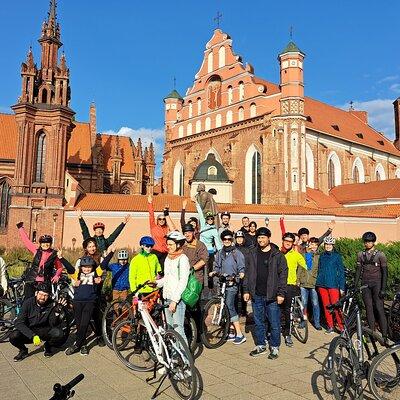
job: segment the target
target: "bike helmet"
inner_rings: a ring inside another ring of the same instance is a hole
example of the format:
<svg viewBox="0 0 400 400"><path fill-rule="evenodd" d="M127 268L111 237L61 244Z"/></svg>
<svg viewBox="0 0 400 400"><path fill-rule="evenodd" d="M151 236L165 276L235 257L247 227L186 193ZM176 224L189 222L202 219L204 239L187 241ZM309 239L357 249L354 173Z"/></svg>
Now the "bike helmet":
<svg viewBox="0 0 400 400"><path fill-rule="evenodd" d="M155 242L153 238L149 236L143 236L140 240L139 244L145 246L153 247L155 244Z"/></svg>
<svg viewBox="0 0 400 400"><path fill-rule="evenodd" d="M39 237L39 243L48 243L52 244L53 243L53 239L52 236L46 234Z"/></svg>
<svg viewBox="0 0 400 400"><path fill-rule="evenodd" d="M376 242L377 238L375 233L368 231L363 234L362 237L363 242Z"/></svg>
<svg viewBox="0 0 400 400"><path fill-rule="evenodd" d="M95 260L90 256L82 256L80 260L80 267L87 266L95 267L97 265Z"/></svg>
<svg viewBox="0 0 400 400"><path fill-rule="evenodd" d="M105 230L105 224L101 222L97 222L93 225L93 229L96 230L97 228L101 228L101 229Z"/></svg>
<svg viewBox="0 0 400 400"><path fill-rule="evenodd" d="M256 233L256 237L262 236L266 236L270 238L271 236L271 231L267 228L265 227L261 227L257 229Z"/></svg>
<svg viewBox="0 0 400 400"><path fill-rule="evenodd" d="M325 237L323 241L325 243L323 244L327 244L334 245L336 241L336 239L335 238L331 236L326 236L328 237Z"/></svg>
<svg viewBox="0 0 400 400"><path fill-rule="evenodd" d="M188 232L194 232L195 230L195 229L192 224L188 223L187 223L182 227L182 231L183 233Z"/></svg>
<svg viewBox="0 0 400 400"><path fill-rule="evenodd" d="M245 236L243 231L242 230L238 230L235 234L235 236L234 234L235 238L242 237L244 238Z"/></svg>
<svg viewBox="0 0 400 400"><path fill-rule="evenodd" d="M128 251L123 249L124 250L120 250L117 255L118 260L128 260L129 256Z"/></svg>
<svg viewBox="0 0 400 400"><path fill-rule="evenodd" d="M224 216L226 216L230 218L231 218L231 214L227 211L225 211L221 213L221 218Z"/></svg>
<svg viewBox="0 0 400 400"><path fill-rule="evenodd" d="M233 232L229 230L224 230L220 235L221 240L228 239L234 240L233 239Z"/></svg>
<svg viewBox="0 0 400 400"><path fill-rule="evenodd" d="M36 287L36 291L40 291L46 293L50 295L52 293L51 288L52 287L48 284L43 282L41 283L39 283Z"/></svg>
<svg viewBox="0 0 400 400"><path fill-rule="evenodd" d="M283 241L287 239L291 239L294 243L295 241L295 236L294 234L290 232L286 232L282 237L282 239Z"/></svg>
<svg viewBox="0 0 400 400"><path fill-rule="evenodd" d="M301 227L298 231L298 235L300 236L304 234L305 234L309 235L310 233L308 229L304 227L302 229Z"/></svg>
<svg viewBox="0 0 400 400"><path fill-rule="evenodd" d="M175 242L176 243L178 243L186 241L186 239L182 233L178 231L172 231L174 232L170 232L166 237L167 240L171 240Z"/></svg>

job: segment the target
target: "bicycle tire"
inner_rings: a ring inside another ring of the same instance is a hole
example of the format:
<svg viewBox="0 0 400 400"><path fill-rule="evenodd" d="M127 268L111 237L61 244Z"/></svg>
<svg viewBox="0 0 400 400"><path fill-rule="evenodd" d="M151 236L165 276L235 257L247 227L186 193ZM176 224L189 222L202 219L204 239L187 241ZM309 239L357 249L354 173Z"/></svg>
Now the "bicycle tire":
<svg viewBox="0 0 400 400"><path fill-rule="evenodd" d="M294 337L300 342L304 344L307 342L309 334L308 320L305 318L301 308L297 301L295 301L292 311L292 322L291 320L292 328L292 332Z"/></svg>
<svg viewBox="0 0 400 400"><path fill-rule="evenodd" d="M119 360L128 368L138 372L147 372L153 370L155 361L155 357L151 350L152 349L146 328L141 324L137 324L131 320L121 320L115 327L113 331L112 338L113 349ZM140 327L140 331L138 333L138 327Z"/></svg>
<svg viewBox="0 0 400 400"><path fill-rule="evenodd" d="M198 330L194 319L190 314L189 312L186 312L185 316L184 325L184 329L186 337L188 341L190 350L191 350L192 354L194 353L197 347Z"/></svg>
<svg viewBox="0 0 400 400"><path fill-rule="evenodd" d="M191 351L185 341L177 332L172 329L169 329L164 333L163 338L166 348L169 353L169 357L172 365L167 369L168 377L175 391L181 399L188 400L193 399L197 392L198 387L197 382L197 376ZM187 392L183 393L183 387L187 387Z"/></svg>
<svg viewBox="0 0 400 400"><path fill-rule="evenodd" d="M112 332L114 328L119 322L119 321L124 320L132 316L129 311L129 303L124 300L116 300L109 304L108 305L105 310L102 317L102 333L105 344L111 349L113 349L112 340ZM121 312L119 316L115 308L117 304L121 305L118 308L118 312ZM126 304L127 310L121 310L125 302Z"/></svg>
<svg viewBox="0 0 400 400"><path fill-rule="evenodd" d="M371 391L375 398L379 400L394 399L399 398L400 394L400 345L395 345L395 346L388 348L374 358L371 364L368 375L368 384ZM386 360L389 361L390 371L386 370L384 373L377 370Z"/></svg>
<svg viewBox="0 0 400 400"><path fill-rule="evenodd" d="M219 323L217 323L216 319L220 313L221 301L219 298L212 299L206 304L202 318L202 328L201 339L205 347L212 349L218 348L226 342L228 335L230 323L229 311L226 305L224 305ZM215 341L212 339L215 338Z"/></svg>
<svg viewBox="0 0 400 400"><path fill-rule="evenodd" d="M7 299L0 299L0 319L3 320L0 324L0 342L6 341L14 327L14 321L16 317L16 308L15 304L11 302Z"/></svg>
<svg viewBox="0 0 400 400"><path fill-rule="evenodd" d="M379 342L374 335L368 332L369 328L364 329L362 326L362 337L363 335L362 344L369 361L372 361L376 356L380 354L379 350L382 349L382 345ZM357 347L357 340L358 342L357 333L357 327L352 327L349 331L349 337L355 348Z"/></svg>

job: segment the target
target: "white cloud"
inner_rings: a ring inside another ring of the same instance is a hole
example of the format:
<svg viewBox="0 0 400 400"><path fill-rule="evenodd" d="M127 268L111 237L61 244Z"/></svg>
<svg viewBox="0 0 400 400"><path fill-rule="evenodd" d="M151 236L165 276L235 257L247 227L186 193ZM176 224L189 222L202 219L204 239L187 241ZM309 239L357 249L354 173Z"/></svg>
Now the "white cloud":
<svg viewBox="0 0 400 400"><path fill-rule="evenodd" d="M385 77L381 79L376 83L381 84L387 82L398 80L399 76L397 75L393 75Z"/></svg>
<svg viewBox="0 0 400 400"><path fill-rule="evenodd" d="M143 128L135 129L128 127L121 127L118 131L110 130L102 132L102 134L113 135L117 135L130 137L135 144L140 137L143 147L149 146L152 141L154 146L156 161L156 169L155 174L157 178L161 176L161 164L163 155L164 141L165 134L163 129L159 129Z"/></svg>
<svg viewBox="0 0 400 400"><path fill-rule="evenodd" d="M400 92L400 83L394 83L396 84L392 84L390 87L390 91L391 90L396 93L399 94Z"/></svg>
<svg viewBox="0 0 400 400"><path fill-rule="evenodd" d="M355 110L368 111L368 123L375 129L384 133L388 138L393 139L394 135L394 121L393 100L389 99L377 99L369 101L354 101L353 105ZM338 107L347 110L349 109L349 105L347 104Z"/></svg>

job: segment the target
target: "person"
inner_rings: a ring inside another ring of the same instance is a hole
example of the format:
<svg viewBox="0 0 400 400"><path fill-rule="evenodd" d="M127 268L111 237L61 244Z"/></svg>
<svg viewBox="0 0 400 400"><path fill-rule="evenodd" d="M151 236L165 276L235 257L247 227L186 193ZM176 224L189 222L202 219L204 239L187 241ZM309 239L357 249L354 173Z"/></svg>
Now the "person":
<svg viewBox="0 0 400 400"><path fill-rule="evenodd" d="M186 240L182 233L174 231L167 235L167 242L168 254L165 260L164 271L164 277L160 279L156 280L157 287L163 287L163 297L168 308L165 309L165 313L167 324L172 327L188 343L184 328L184 324L186 305L181 298L182 294L186 287L188 282L190 271L190 265L188 257L183 252L183 246Z"/></svg>
<svg viewBox="0 0 400 400"><path fill-rule="evenodd" d="M57 251L52 248L53 238L49 235L46 234L39 237L39 247L36 246L29 238L23 226L23 222L19 222L17 225L19 235L26 248L34 255L31 267L27 270L25 277L26 278L24 290L24 298L26 299L34 296L36 291L36 285L39 283L57 283L62 272L63 268L61 263L57 256Z"/></svg>
<svg viewBox="0 0 400 400"><path fill-rule="evenodd" d="M99 275L97 268L99 266L94 258L86 254L78 260L79 266L71 277L74 288L74 298L73 302L75 323L77 327L76 338L75 342L65 350L65 354L69 356L78 352L85 357L89 352L86 344L87 338L87 330L92 316L94 320L96 338L99 346L104 346L104 342L102 336L101 322L96 317L95 312L95 308L99 308L100 285L105 278L105 274ZM107 266L113 255L112 249L101 263L100 267L102 271L106 271ZM67 270L71 270L73 267L65 258L60 258Z"/></svg>
<svg viewBox="0 0 400 400"><path fill-rule="evenodd" d="M221 235L222 232L226 230L231 230L230 225L231 214L227 211L223 211L220 216L221 224L218 230L219 235Z"/></svg>
<svg viewBox="0 0 400 400"><path fill-rule="evenodd" d="M117 226L117 228L112 232L108 238L104 237L105 225L103 222L96 222L93 226L94 235L92 237L89 231L88 227L84 219L82 210L78 208L77 210L78 218L82 233L83 240L93 237L95 239L100 252L102 254L113 244L124 228L130 219L130 214L126 215L123 222Z"/></svg>
<svg viewBox="0 0 400 400"><path fill-rule="evenodd" d="M0 293L0 298L1 297L6 293L7 293L8 286L6 268L6 264L2 256L4 252L4 248L0 247L0 291L1 293L2 290L3 294Z"/></svg>
<svg viewBox="0 0 400 400"><path fill-rule="evenodd" d="M281 332L280 309L279 305L283 303L286 295L288 270L286 259L277 246L270 242L271 232L267 227L260 227L257 231L257 247L251 253L253 260L246 272L243 284L244 288L244 297L245 301L252 301L254 321L255 323L255 343L256 347L249 353L253 358L266 353L266 319L268 322L270 333L270 350L269 359L276 359L279 355L279 348L281 341Z"/></svg>
<svg viewBox="0 0 400 400"><path fill-rule="evenodd" d="M298 246L298 251L303 254L304 254L309 243L310 233L308 229L304 227L303 227L298 230L298 235L300 239L300 242ZM332 221L331 222L327 224L328 228L326 232L320 237L319 238L319 243L321 244L326 237L331 236L332 233L334 228L335 223L336 222Z"/></svg>
<svg viewBox="0 0 400 400"><path fill-rule="evenodd" d="M206 212L211 212L215 219L216 216L216 220L215 222L217 227L219 227L219 216L218 212L217 205L213 197L213 194L205 191L205 186L203 183L199 183L197 189L197 193L195 196L196 203L197 202L200 206L201 211L202 209L202 213L205 217Z"/></svg>
<svg viewBox="0 0 400 400"><path fill-rule="evenodd" d="M256 247L257 245L257 238L256 234L257 228L257 224L255 221L251 221L249 224L249 231L245 233L246 246L250 248Z"/></svg>
<svg viewBox="0 0 400 400"><path fill-rule="evenodd" d="M235 278L234 282L228 282L226 289L226 304L228 308L230 317L230 321L235 330L235 333L229 335L228 340L232 341L234 345L239 345L245 342L246 338L243 334L241 330L238 313L236 307L236 299L238 292L238 287L236 283L236 278L243 279L245 270L245 260L244 256L240 251L236 249L233 243L233 232L229 230L224 230L220 235L223 245L222 249L217 252L214 262L214 268L210 275L220 274Z"/></svg>
<svg viewBox="0 0 400 400"><path fill-rule="evenodd" d="M324 237L324 250L319 259L318 273L316 283L321 299L325 315L327 326L326 334L330 334L334 332L333 316L326 307L337 302L342 294L344 294L345 286L345 277L342 256L334 250L335 239L330 236ZM334 314L339 330L343 331L343 323L338 310L335 310Z"/></svg>
<svg viewBox="0 0 400 400"><path fill-rule="evenodd" d="M388 274L387 265L387 260L385 254L381 251L377 250L375 246L377 239L375 232L364 232L362 239L365 249L357 254L357 265L355 281L356 288L360 281L363 286L367 285L362 292L362 296L365 307L368 324L371 330L375 330L375 318L376 316L381 332L382 336L386 341L388 329L387 321L384 309L384 298L386 293L387 279Z"/></svg>
<svg viewBox="0 0 400 400"><path fill-rule="evenodd" d="M250 222L249 217L245 216L242 219L242 227L240 229L243 233L247 233L249 230L249 224Z"/></svg>
<svg viewBox="0 0 400 400"><path fill-rule="evenodd" d="M180 219L181 229L188 223L192 225L194 227L196 240L200 238L199 227L199 222L197 218L193 216L189 218L187 222L186 221L186 215L187 199L183 199Z"/></svg>
<svg viewBox="0 0 400 400"><path fill-rule="evenodd" d="M40 282L37 286L34 296L23 302L20 312L15 321L15 328L11 333L9 337L10 343L19 350L18 354L13 358L16 363L28 357L28 349L25 345L32 343L36 346L40 346L44 342L44 356L47 358L53 356L53 347L57 347L58 344L63 337L63 331L58 326L59 313L57 313L57 308L51 298L51 288L48 283ZM61 299L58 303L62 306L66 305L66 299Z"/></svg>
<svg viewBox="0 0 400 400"><path fill-rule="evenodd" d="M317 292L315 288L319 265L319 255L317 252L319 245L319 239L315 237L311 237L309 241L309 245L304 256L306 261L307 269L299 269L298 273L297 282L300 287L303 305L306 313L308 308L308 300L311 299L313 319L313 323L316 330L322 330L320 323L320 306Z"/></svg>
<svg viewBox="0 0 400 400"><path fill-rule="evenodd" d="M288 271L287 288L285 299L282 305L283 313L283 326L282 333L284 337L286 346L291 347L293 346L293 341L291 335L291 304L294 297L301 294L299 286L297 284L297 274L300 269L306 270L307 268L305 259L301 254L294 250L295 238L294 233L287 232L282 238L282 252L286 258Z"/></svg>
<svg viewBox="0 0 400 400"><path fill-rule="evenodd" d="M112 277L111 282L113 301L123 301L127 299L129 288L129 260L129 254L127 250L123 249L117 253L117 263L107 264L106 263L105 267L107 271L111 271Z"/></svg>
<svg viewBox="0 0 400 400"><path fill-rule="evenodd" d="M131 293L136 293L138 286L148 281L154 282L161 271L161 265L156 255L152 252L155 242L153 238L149 236L144 236L139 240L140 252L132 258L129 268L129 282ZM140 293L147 294L154 290L152 286L147 285L139 290Z"/></svg>

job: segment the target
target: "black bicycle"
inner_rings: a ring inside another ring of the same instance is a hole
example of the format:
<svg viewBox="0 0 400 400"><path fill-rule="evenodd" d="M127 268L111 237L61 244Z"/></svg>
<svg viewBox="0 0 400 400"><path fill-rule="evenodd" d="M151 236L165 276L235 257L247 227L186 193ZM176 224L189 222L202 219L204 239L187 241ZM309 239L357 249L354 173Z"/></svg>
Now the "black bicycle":
<svg viewBox="0 0 400 400"><path fill-rule="evenodd" d="M67 400L71 398L75 395L75 391L73 389L76 385L84 379L84 374L80 374L77 376L68 383L65 385L61 385L60 383L56 383L53 387L54 395L48 400Z"/></svg>

